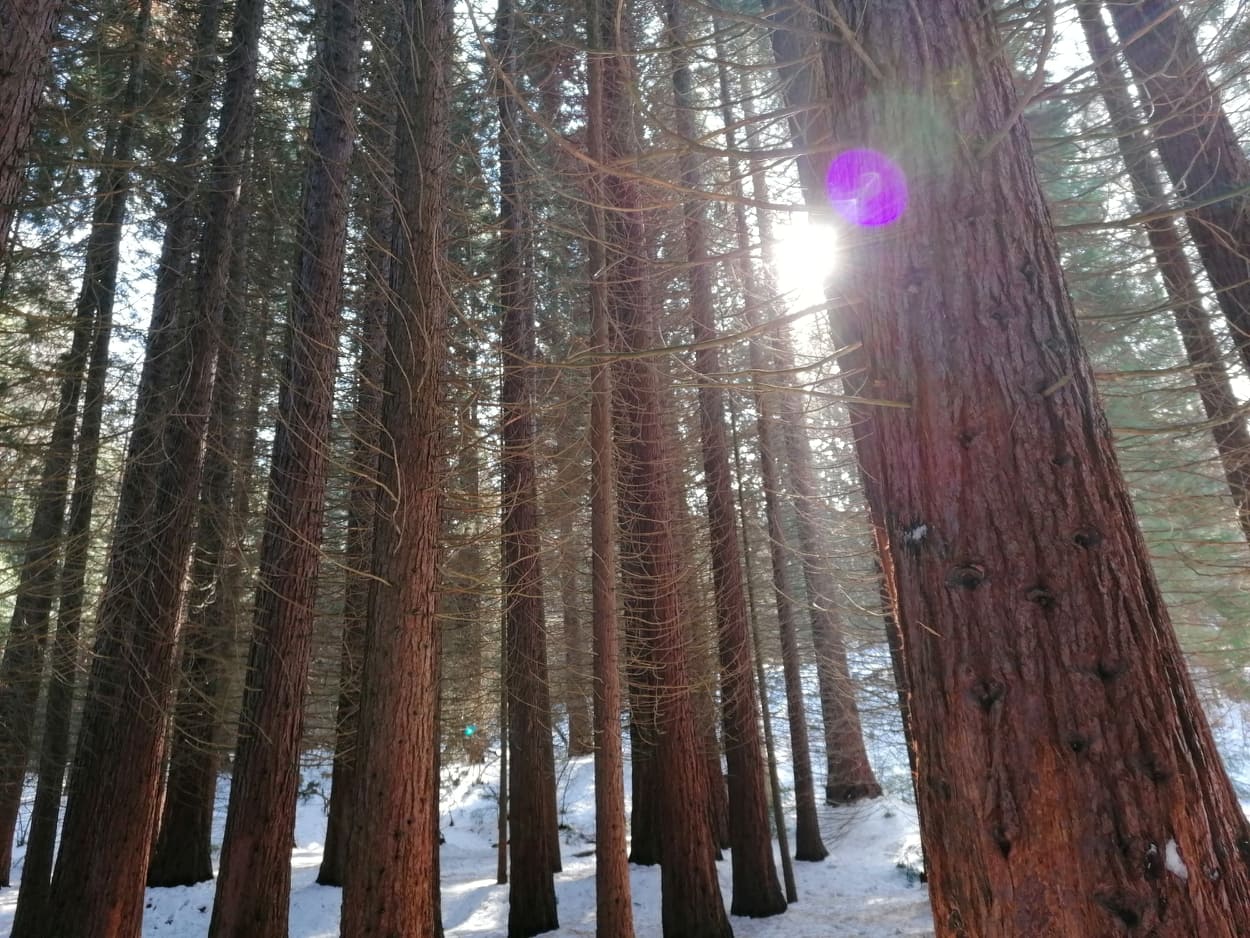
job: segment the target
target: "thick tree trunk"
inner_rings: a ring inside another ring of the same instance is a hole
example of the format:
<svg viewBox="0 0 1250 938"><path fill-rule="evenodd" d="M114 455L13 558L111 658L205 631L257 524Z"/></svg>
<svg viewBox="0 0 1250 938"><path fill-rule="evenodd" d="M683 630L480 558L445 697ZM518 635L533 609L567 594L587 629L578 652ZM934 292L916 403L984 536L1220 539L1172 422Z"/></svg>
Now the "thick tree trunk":
<svg viewBox="0 0 1250 938"><path fill-rule="evenodd" d="M69 740L71 711L78 659L78 644L104 400L113 309L123 232L130 191L136 105L143 85L145 40L150 20L150 2L144 1L136 12L126 87L121 102L121 117L96 189L96 208L86 254L86 269L79 299L78 316L91 315L92 325L78 436L74 481L65 541L65 557L57 590L61 599L52 653L39 764L39 776L12 935L34 938L47 933L45 919ZM0 828L2 872L8 873L12 828Z"/></svg>
<svg viewBox="0 0 1250 938"><path fill-rule="evenodd" d="M786 910L773 856L752 657L753 653L732 484L722 389L717 384L721 371L712 290L712 268L708 257L706 219L701 200L688 200L683 208L690 295L689 304L696 346L695 371L699 377L700 425L719 651L723 742L727 766L729 840L733 888L731 911L737 915L764 918ZM665 11L672 58L677 133L687 141L695 140L695 102L691 80L685 23L678 0L666 0ZM682 185L697 192L703 185L697 156L686 148L681 158Z"/></svg>
<svg viewBox="0 0 1250 938"><path fill-rule="evenodd" d="M899 167L907 187L906 209L891 229L846 227L845 269L855 271L840 323L841 340L858 346L844 361L860 458L892 564L886 571L898 608L913 703L920 813L938 935L1242 935L1250 925L1250 831L1224 772L1164 607L1116 460L1061 272L1055 240L988 0L939 0L918 21L905 1L822 0L821 11L853 25L864 56L825 54L820 92L836 140L881 151ZM918 101L927 119L918 125L911 105Z"/></svg>
<svg viewBox="0 0 1250 938"><path fill-rule="evenodd" d="M509 896L508 931L510 938L524 938L558 928L551 849L553 841L545 788L555 782L549 771L552 748L538 502L534 460L535 424L531 371L535 364L534 305L529 220L521 171L523 164L517 104L510 86L518 77L512 0L501 0L497 8L495 47L502 75L498 99L501 208L499 262L503 380L501 391L501 483L503 611L506 649L504 671L508 691L509 747L509 844L512 869Z"/></svg>
<svg viewBox="0 0 1250 938"><path fill-rule="evenodd" d="M379 477L378 512L363 670L358 737L358 775L349 846L349 875L344 885L341 931L354 936L420 935L441 938L438 838L439 695L438 575L444 419L439 396L449 298L445 287L446 191L450 181L449 94L452 7L446 0L406 0L400 48L404 64L397 102L406 132L398 134L396 163L397 217L392 284L395 304L389 324Z"/></svg>
<svg viewBox="0 0 1250 938"><path fill-rule="evenodd" d="M0 114L6 115L0 126L0 262L8 249L10 228L19 202L26 170L26 151L45 84L55 30L64 5L63 0L0 0Z"/></svg>
<svg viewBox="0 0 1250 938"><path fill-rule="evenodd" d="M1244 364L1250 369L1250 164L1212 84L1191 29L1175 0L1121 0L1106 3L1122 44L1124 55L1150 109L1152 138L1184 211L1189 230Z"/></svg>
<svg viewBox="0 0 1250 938"><path fill-rule="evenodd" d="M50 895L50 932L70 938L131 938L139 933L168 698L174 676L173 647L182 600L216 351L227 287L231 232L235 217L245 146L250 129L261 5L247 0L236 9L235 33L228 63L217 151L212 162L196 285L196 304L175 321L160 281L121 490L107 579L98 615L95 655L75 760L63 834Z"/></svg>
<svg viewBox="0 0 1250 938"><path fill-rule="evenodd" d="M617 616L614 498L615 476L612 419L611 367L606 359L613 349L606 277L606 253L601 176L591 175L589 262L591 348L604 358L592 367L589 430L591 457L591 533L595 762L596 858L596 938L634 938L630 876L627 856L620 715L622 707ZM588 57L588 151L599 166L604 155L603 60L596 52L603 37L600 4L589 4L587 33L591 51Z"/></svg>
<svg viewBox="0 0 1250 938"><path fill-rule="evenodd" d="M662 694L656 702L658 736L655 762L663 777L664 791L659 801L662 829L662 929L668 938L723 938L732 932L720 893L708 816L707 779L699 758L680 592L679 560L670 523L675 514L664 429L664 399L659 368L650 358L628 357L614 363L618 426L621 436L620 488L631 598L646 624L643 649ZM645 238L639 185L631 178L609 172L603 182L607 252L605 273L608 305L623 351L650 349L660 345L654 306L646 295ZM604 161L609 166L637 152L631 101L633 82L630 39L615 7L609 4L597 13L601 32L591 43L608 51L602 56L600 98Z"/></svg>
<svg viewBox="0 0 1250 938"><path fill-rule="evenodd" d="M252 642L217 889L209 932L215 938L284 938L288 931L290 860L299 777L299 754L319 565L348 210L347 177L356 134L355 113L362 35L357 22L357 0L328 0L314 70L315 77L299 243L292 286L291 319L272 457Z"/></svg>
<svg viewBox="0 0 1250 938"><path fill-rule="evenodd" d="M1250 542L1250 434L1238 401L1232 389L1219 344L1212 331L1182 239L1172 218L1166 214L1167 196L1151 158L1149 142L1129 93L1096 0L1082 0L1077 7L1098 79L1098 87L1110 117L1140 212L1147 217L1146 231L1210 427L1243 534Z"/></svg>

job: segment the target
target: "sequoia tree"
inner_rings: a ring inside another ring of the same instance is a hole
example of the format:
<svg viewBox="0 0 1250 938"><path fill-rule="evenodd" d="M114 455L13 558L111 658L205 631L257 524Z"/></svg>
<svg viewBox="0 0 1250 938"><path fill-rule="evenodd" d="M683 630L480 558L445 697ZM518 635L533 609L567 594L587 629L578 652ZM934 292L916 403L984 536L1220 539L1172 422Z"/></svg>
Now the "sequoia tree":
<svg viewBox="0 0 1250 938"><path fill-rule="evenodd" d="M845 303L836 320L847 355L842 362L871 512L886 548L885 574L899 613L917 752L919 809L938 935L1243 934L1250 923L1250 836L1181 656L1125 487L1078 330L990 0L933 0L920 20L907 0L821 0L816 7L828 30L807 106L823 114L830 131L800 120L809 203L843 217Z"/></svg>
<svg viewBox="0 0 1250 938"><path fill-rule="evenodd" d="M446 198L452 168L449 123L452 4L446 0L405 0L401 30L395 175L396 207L390 292L394 303L388 323L372 574L365 638L357 743L357 774L343 896L342 932L363 938L394 935L441 936L438 839L439 761L439 663L438 578L444 422L440 396L445 329L449 312Z"/></svg>
<svg viewBox="0 0 1250 938"><path fill-rule="evenodd" d="M281 938L288 933L291 842L294 830L304 698L309 664L323 516L347 220L347 174L356 136L355 99L362 40L355 0L326 0L322 11L301 218L277 423L271 459L268 497L246 687L210 935L258 938Z"/></svg>

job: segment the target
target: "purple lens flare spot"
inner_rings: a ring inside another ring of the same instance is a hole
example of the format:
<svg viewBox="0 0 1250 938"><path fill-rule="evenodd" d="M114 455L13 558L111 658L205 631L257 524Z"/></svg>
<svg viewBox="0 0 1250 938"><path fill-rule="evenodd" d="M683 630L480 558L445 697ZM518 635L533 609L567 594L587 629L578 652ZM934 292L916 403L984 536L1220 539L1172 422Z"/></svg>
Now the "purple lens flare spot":
<svg viewBox="0 0 1250 938"><path fill-rule="evenodd" d="M905 174L898 164L880 152L869 149L851 149L839 154L831 163L826 176L826 190L835 211L849 223L870 227L886 225L896 221L905 211L908 198Z"/></svg>

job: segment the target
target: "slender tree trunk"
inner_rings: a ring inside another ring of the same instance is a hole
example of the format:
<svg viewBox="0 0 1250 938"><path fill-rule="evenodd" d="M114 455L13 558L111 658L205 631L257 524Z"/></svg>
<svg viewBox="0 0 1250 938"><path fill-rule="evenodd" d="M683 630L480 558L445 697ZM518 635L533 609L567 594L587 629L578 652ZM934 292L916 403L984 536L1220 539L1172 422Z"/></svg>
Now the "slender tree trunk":
<svg viewBox="0 0 1250 938"><path fill-rule="evenodd" d="M392 301L387 291L391 272L390 249L394 215L393 185L394 119L382 113L372 95L365 100L373 115L362 130L361 148L369 160L367 207L369 226L365 245L366 293L360 305L360 331L350 471L347 545L348 574L344 601L335 748L324 854L316 882L322 885L342 886L346 873L347 847L357 761L356 740L358 729L360 681L368 603L380 440L378 415L382 407L387 319ZM394 48L394 25L388 22L389 37L382 40L382 48ZM380 79L372 84L375 91L385 86Z"/></svg>
<svg viewBox="0 0 1250 938"><path fill-rule="evenodd" d="M197 304L178 320L166 319L160 282L118 508L107 580L98 617L95 656L76 753L63 835L50 894L51 933L73 938L131 938L139 933L167 702L174 676L173 645L181 607L216 351L228 279L229 247L246 144L250 130L260 16L259 3L244 0L236 10L235 33L229 56L217 151L212 162L196 287Z"/></svg>
<svg viewBox="0 0 1250 938"><path fill-rule="evenodd" d="M1134 934L1235 936L1250 928L1250 832L1220 761L1153 576L1084 354L1007 64L987 0L942 0L928 4L921 22L905 3L822 0L821 11L855 27L862 55L824 55L820 90L835 139L884 152L899 168L908 190L891 184L886 208L904 211L883 238L881 228L845 226L846 269L856 271L840 321L840 340L857 346L844 360L858 452L892 565L885 569L900 613L921 778L918 793L937 934L1006 936ZM919 101L933 121L919 128L908 103ZM890 164L875 163L877 179L893 180Z"/></svg>
<svg viewBox="0 0 1250 938"><path fill-rule="evenodd" d="M401 116L396 159L397 217L392 285L396 304L389 323L379 474L378 516L361 693L356 797L353 804L348 877L344 885L341 931L354 936L420 935L441 938L438 837L439 671L438 574L444 420L439 395L449 298L445 287L446 191L450 182L449 87L452 7L446 0L405 1L401 46L403 69L397 101Z"/></svg>
<svg viewBox="0 0 1250 938"><path fill-rule="evenodd" d="M181 650L179 682L167 742L167 770L147 882L154 887L191 885L212 879L212 826L218 777L218 747L223 730L227 674L239 611L238 595L231 592L230 564L238 559L244 519L236 515L235 476L240 444L238 403L242 364L238 338L244 329L247 258L247 225L240 223L232 241L231 285L223 313L223 329L218 351L202 474L197 537L191 564L188 609L178 635Z"/></svg>
<svg viewBox="0 0 1250 938"><path fill-rule="evenodd" d="M26 169L26 151L45 84L55 30L64 5L62 0L0 0L0 111L5 117L0 126L0 261L9 245L10 228L19 203Z"/></svg>
<svg viewBox="0 0 1250 938"><path fill-rule="evenodd" d="M682 628L679 563L669 522L675 515L664 430L664 403L660 372L651 358L627 357L614 362L618 424L622 438L619 482L627 542L628 580L637 608L645 613L644 651L662 695L657 702L657 762L666 788L659 804L663 829L661 885L663 930L666 938L720 938L733 934L720 893L708 816L707 780L698 756L686 637ZM605 271L608 309L624 351L636 351L659 346L655 307L647 296L642 195L636 180L609 171L603 182L607 251ZM609 166L631 156L637 148L631 102L633 73L626 23L611 4L598 11L600 33L591 43L605 50L601 63L599 97L604 162Z"/></svg>
<svg viewBox="0 0 1250 938"><path fill-rule="evenodd" d="M355 110L362 38L355 0L326 0L317 57L299 243L292 286L291 321L272 458L252 642L217 890L209 933L216 938L283 938L288 932L291 845L299 779L299 755L319 565L348 209L347 178L356 135Z"/></svg>
<svg viewBox="0 0 1250 938"><path fill-rule="evenodd" d="M537 492L534 463L535 425L531 372L535 365L534 303L528 210L523 189L520 127L512 83L518 79L513 0L501 0L497 8L495 46L502 77L498 99L501 209L499 270L503 380L501 392L502 580L506 645L504 672L508 689L509 749L509 844L512 870L509 897L508 931L510 938L524 938L558 928L553 869L551 821L545 805L552 745Z"/></svg>
<svg viewBox="0 0 1250 938"><path fill-rule="evenodd" d="M780 471L777 464L776 419L772 395L757 389L755 393L757 431L774 594L780 634L796 808L796 860L818 862L829 855L820 835L805 705L799 661L796 621L787 564L789 550L781 518ZM738 252L737 272L744 288L747 327L754 332L760 328L774 292L761 286L750 258L751 244L744 205L744 193L735 162L731 169L735 232ZM727 66L727 49L718 30L717 59L728 151L737 150L736 118L730 105L731 95ZM758 382L771 370L762 335L755 334L750 341L750 364ZM753 182L753 197L762 205L771 199L762 169L753 163L750 168ZM771 229L765 215L761 214L761 232ZM748 103L747 126L755 127Z"/></svg>
<svg viewBox="0 0 1250 938"><path fill-rule="evenodd" d="M1212 331L1182 239L1172 218L1166 214L1167 196L1151 158L1150 147L1127 88L1097 1L1082 0L1077 7L1098 79L1098 87L1110 117L1140 212L1147 217L1146 231L1194 377L1244 537L1250 542L1250 432L1230 383L1218 342Z"/></svg>
<svg viewBox="0 0 1250 938"><path fill-rule="evenodd" d="M588 245L590 280L590 325L592 349L603 358L592 367L589 429L591 456L591 536L595 761L596 858L596 938L634 938L631 891L626 843L622 749L620 731L621 693L617 610L614 499L615 476L612 419L611 367L607 359L613 349L606 274L607 261L601 178L597 173L590 175L590 237ZM588 9L588 153L601 166L604 154L603 59L598 53L604 35L600 4L591 3Z"/></svg>
<svg viewBox="0 0 1250 938"><path fill-rule="evenodd" d="M736 410L730 397L730 423L733 445L734 471L737 482L737 505L741 534L752 642L754 653L755 675L760 701L773 819L781 854L786 903L796 902L798 898L793 862L790 856L785 816L778 772L778 768L761 640L752 559L753 553L749 535L750 526L746 500L745 474L743 468Z"/></svg>
<svg viewBox="0 0 1250 938"><path fill-rule="evenodd" d="M560 569L559 573L565 659L563 694L568 715L568 754L572 757L590 755L594 750L594 736L592 706L585 691L587 681L590 676L590 664L580 595L582 587L579 566L579 552L585 545L574 533L574 506L570 504L565 507L559 529L560 547Z"/></svg>
<svg viewBox="0 0 1250 938"><path fill-rule="evenodd" d="M150 2L145 0L136 11L126 86L121 103L121 118L96 190L96 209L86 254L86 269L79 299L79 317L89 313L92 324L78 437L78 450L65 545L65 557L57 590L61 600L52 655L39 766L39 777L12 934L34 938L47 933L45 920L68 745L78 653L78 641L99 447L113 309L123 231L131 186L130 165L132 160L136 105L143 87L145 39L150 19ZM1 871L7 875L12 826L0 830Z"/></svg>
<svg viewBox="0 0 1250 938"><path fill-rule="evenodd" d="M1152 138L1186 215L1189 230L1245 366L1250 369L1250 161L1226 115L1181 8L1174 0L1120 0L1106 4L1122 44L1124 55L1150 109Z"/></svg>
<svg viewBox="0 0 1250 938"><path fill-rule="evenodd" d="M702 201L690 199L683 208L690 295L689 302L696 351L694 368L699 377L700 425L716 611L724 750L727 762L728 826L733 888L731 911L739 916L766 917L784 912L786 904L776 870L769 827L764 761L761 745L749 623L731 476L723 396L719 382L721 371L707 243L706 220ZM672 57L677 132L686 142L695 140L695 100L690 72L686 30L681 7L675 0L666 0L665 10ZM681 157L682 185L692 192L704 187L697 157L686 148Z"/></svg>

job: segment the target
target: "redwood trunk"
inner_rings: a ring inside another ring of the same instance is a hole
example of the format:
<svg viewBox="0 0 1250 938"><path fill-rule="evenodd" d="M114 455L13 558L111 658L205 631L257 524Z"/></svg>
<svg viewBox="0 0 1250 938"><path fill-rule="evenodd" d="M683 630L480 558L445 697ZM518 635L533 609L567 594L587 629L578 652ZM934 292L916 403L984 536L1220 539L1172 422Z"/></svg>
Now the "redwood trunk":
<svg viewBox="0 0 1250 938"><path fill-rule="evenodd" d="M1201 58L1193 32L1175 0L1124 0L1106 4L1123 45L1123 53L1150 109L1153 139L1187 220L1189 230L1244 364L1250 369L1250 163L1225 112Z"/></svg>
<svg viewBox="0 0 1250 938"><path fill-rule="evenodd" d="M9 245L10 227L17 210L25 177L27 147L34 125L35 117L45 84L55 30L64 5L62 0L0 0L0 112L5 118L0 124L0 262Z"/></svg>
<svg viewBox="0 0 1250 938"><path fill-rule="evenodd" d="M1109 115L1140 212L1147 217L1146 231L1211 430L1243 535L1250 541L1250 439L1245 416L1230 384L1221 349L1212 331L1180 233L1171 217L1166 214L1167 197L1150 155L1150 148L1115 56L1115 51L1095 0L1083 0L1077 7L1098 79L1098 86Z"/></svg>
<svg viewBox="0 0 1250 938"><path fill-rule="evenodd" d="M612 423L611 367L605 357L613 350L606 278L606 255L601 176L591 175L589 261L592 348L603 357L592 369L589 429L591 456L591 537L593 644L593 705L595 744L595 816L596 938L634 938L630 877L627 852L620 717L622 707L617 616L614 498L615 474ZM603 37L600 4L589 4L587 30L591 53L588 57L588 147L591 158L601 165L603 156L603 59L596 54Z"/></svg>
<svg viewBox="0 0 1250 938"><path fill-rule="evenodd" d="M732 934L720 892L708 815L707 778L700 762L680 593L679 561L670 522L676 515L664 425L665 402L659 369L653 358L629 357L614 363L621 459L619 481L629 563L628 582L645 631L641 636L642 650L658 684L656 762L664 788L659 807L663 831L661 884L663 932L667 938L723 938ZM646 246L640 186L633 178L609 172L604 180L607 302L623 351L649 350L660 345L655 307L647 295ZM605 163L609 166L631 157L637 150L631 101L635 85L628 30L612 4L597 12L603 39L595 36L594 44L609 51L602 58L600 98Z"/></svg>
<svg viewBox="0 0 1250 938"><path fill-rule="evenodd" d="M196 304L173 320L170 307L155 307L116 519L107 579L98 615L95 655L76 752L63 834L50 894L50 933L75 938L132 938L139 934L168 699L174 675L173 646L182 602L216 350L227 286L231 235L252 108L260 18L259 4L247 0L237 8L216 154L212 162L196 284Z"/></svg>
<svg viewBox="0 0 1250 938"><path fill-rule="evenodd" d="M401 45L403 68L397 100L404 132L398 134L396 164L397 216L392 284L395 304L389 324L379 469L378 515L363 669L358 738L358 773L349 846L349 875L344 885L341 930L353 936L441 936L438 851L439 669L438 575L444 418L438 397L449 299L445 286L446 192L450 183L449 94L452 8L450 2L406 0Z"/></svg>
<svg viewBox="0 0 1250 938"><path fill-rule="evenodd" d="M852 25L872 71L859 56L825 55L821 85L836 140L888 153L905 174L910 201L893 227L845 229L845 269L855 271L839 325L843 340L859 346L845 361L859 455L892 563L886 570L897 606L912 693L920 812L937 935L1242 935L1250 925L1250 835L1190 682L1120 473L1059 264L1058 251L988 0L934 0L920 22L905 2L822 2ZM930 119L918 126L909 102L920 102Z"/></svg>
<svg viewBox="0 0 1250 938"><path fill-rule="evenodd" d="M557 928L552 823L546 805L552 747L537 489L534 464L535 424L531 374L535 361L534 304L529 221L521 171L523 165L517 105L509 85L519 79L512 0L501 0L497 9L495 45L503 78L498 99L501 209L499 271L503 381L501 391L501 484L503 610L506 648L504 667L509 725L509 841L511 865L508 923L509 938L524 938Z"/></svg>
<svg viewBox="0 0 1250 938"><path fill-rule="evenodd" d="M329 0L319 41L300 232L292 286L291 321L272 458L251 651L218 881L209 934L215 938L285 938L288 931L290 860L299 777L299 754L319 564L347 220L347 175L355 139L355 98L362 39L354 0Z"/></svg>

